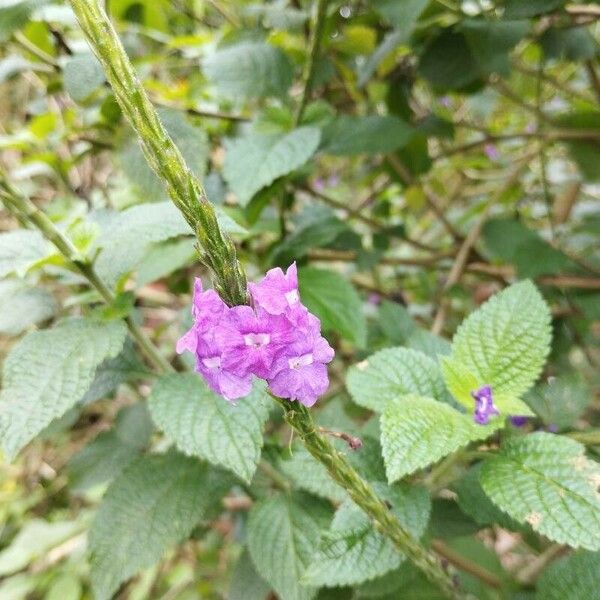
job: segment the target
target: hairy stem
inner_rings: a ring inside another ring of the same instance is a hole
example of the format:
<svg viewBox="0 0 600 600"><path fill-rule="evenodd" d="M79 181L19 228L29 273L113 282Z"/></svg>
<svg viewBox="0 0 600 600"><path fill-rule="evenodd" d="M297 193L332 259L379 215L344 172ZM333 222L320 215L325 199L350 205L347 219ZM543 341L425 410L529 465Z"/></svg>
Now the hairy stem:
<svg viewBox="0 0 600 600"><path fill-rule="evenodd" d="M92 265L87 262L79 253L73 244L33 202L24 196L9 183L4 174L0 169L0 198L9 212L22 222L28 223L40 231L43 236L54 245L67 261L72 268L80 272L107 303L111 303L116 299L112 292L96 273ZM161 372L173 371L173 367L160 353L158 349L131 318L127 317L125 321L131 335L150 364Z"/></svg>
<svg viewBox="0 0 600 600"><path fill-rule="evenodd" d="M301 404L273 397L283 409L286 422L295 430L312 456L325 466L330 476L347 491L352 500L371 518L375 529L390 539L399 551L406 555L428 578L442 590L447 597L458 600L467 597L457 588L449 574L443 569L436 556L423 547L402 525L384 502L376 494L369 484L365 482L342 454L338 452L330 442L319 434L308 409Z"/></svg>
<svg viewBox="0 0 600 600"><path fill-rule="evenodd" d="M176 146L166 132L139 81L110 21L96 0L69 0L92 49L102 64L109 82L124 113L140 137L143 151L150 165L166 183L171 198L197 235L201 249L201 257L213 271L216 289L229 304L233 305L246 303L246 277L237 260L234 246L230 239L221 232L213 209L200 184L189 170ZM274 398L284 409L287 421L299 435L312 455L324 465L333 479L345 488L350 496L373 520L374 526L387 537L450 598L458 600L464 598L435 557L406 531L386 505L361 478L351 466L316 429L308 410L300 404ZM324 0L319 0L320 5L325 6Z"/></svg>
<svg viewBox="0 0 600 600"><path fill-rule="evenodd" d="M246 278L237 259L235 247L230 237L221 230L215 212L200 183L190 170L180 152L165 129L140 82L111 22L97 0L70 0L71 5L92 50L102 65L109 83L124 114L138 135L142 150L150 166L165 183L170 197L194 231L199 243L198 248L202 262L212 271L215 288L226 302L231 305L247 303Z"/></svg>

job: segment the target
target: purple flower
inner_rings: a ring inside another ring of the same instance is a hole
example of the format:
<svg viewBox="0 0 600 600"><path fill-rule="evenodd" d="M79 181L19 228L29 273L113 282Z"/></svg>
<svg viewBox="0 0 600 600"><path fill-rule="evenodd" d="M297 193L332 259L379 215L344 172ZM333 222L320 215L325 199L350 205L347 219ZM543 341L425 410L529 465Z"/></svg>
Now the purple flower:
<svg viewBox="0 0 600 600"><path fill-rule="evenodd" d="M486 143L484 147L484 152L489 159L495 161L499 159L499 153L495 145L490 143Z"/></svg>
<svg viewBox="0 0 600 600"><path fill-rule="evenodd" d="M492 390L489 385L484 385L476 391L471 391L471 395L475 401L476 404L473 416L475 422L479 424L484 425L488 423L491 416L500 414L498 409L495 406L493 402Z"/></svg>
<svg viewBox="0 0 600 600"><path fill-rule="evenodd" d="M333 359L334 352L328 343L320 334L320 322L314 315L307 313L302 325L294 329L295 339L275 361L272 368L272 372L268 380L271 391L278 396L296 400L309 407L313 405L321 394L325 392L329 384L326 365Z"/></svg>
<svg viewBox="0 0 600 600"><path fill-rule="evenodd" d="M260 283L249 283L248 286L250 293L257 304L268 313L275 315L279 315L286 312L291 308L297 307L300 303L298 288L297 268L295 262L287 269L285 275L279 267L269 270Z"/></svg>
<svg viewBox="0 0 600 600"><path fill-rule="evenodd" d="M282 315L272 315L260 309L256 311L251 306L237 306L230 309L228 316L224 323L215 328L215 340L223 349L223 367L241 376L251 373L263 378L268 378L274 360L277 354L283 351L285 346L293 339L292 323Z"/></svg>
<svg viewBox="0 0 600 600"><path fill-rule="evenodd" d="M520 415L514 415L510 417L510 421L513 426L519 428L524 427L527 423L529 419L529 417L528 416Z"/></svg>
<svg viewBox="0 0 600 600"><path fill-rule="evenodd" d="M298 401L311 407L328 386L327 363L333 359L334 351L320 334L320 321L300 302L296 267L293 263L285 274L280 268L270 269L260 283L248 284L255 306L242 306L228 307L213 290L203 291L200 279L195 281L192 311L195 325L177 342L177 352L190 351L196 355L196 371L202 375L211 389L231 401L250 394L253 375L266 379L272 392L280 397Z"/></svg>

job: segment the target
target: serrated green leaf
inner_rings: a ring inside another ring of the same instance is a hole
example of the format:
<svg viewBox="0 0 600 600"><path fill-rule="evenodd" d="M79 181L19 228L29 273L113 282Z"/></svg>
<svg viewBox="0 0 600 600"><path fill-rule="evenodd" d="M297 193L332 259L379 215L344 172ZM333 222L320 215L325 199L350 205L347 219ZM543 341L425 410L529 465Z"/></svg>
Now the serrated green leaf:
<svg viewBox="0 0 600 600"><path fill-rule="evenodd" d="M326 153L336 155L344 155L388 153L404 146L410 139L413 133L413 128L399 118L391 116L380 116L372 115L364 117L340 116L324 129L321 150Z"/></svg>
<svg viewBox="0 0 600 600"><path fill-rule="evenodd" d="M332 271L310 267L300 268L298 273L300 294L304 304L321 320L321 324L324 330L333 330L359 347L364 347L366 343L366 320L363 312L361 299L352 285L341 275Z"/></svg>
<svg viewBox="0 0 600 600"><path fill-rule="evenodd" d="M71 493L78 493L86 491L93 487L107 482L115 477L134 460L139 456L141 452L148 444L154 428L145 404L139 403L131 406L123 408L117 415L114 426L111 430L101 433L86 446L72 457L67 466L67 471L69 476Z"/></svg>
<svg viewBox="0 0 600 600"><path fill-rule="evenodd" d="M580 551L560 559L550 565L541 575L537 583L536 600L600 600L600 587L598 583L598 575L600 571L600 552L590 552Z"/></svg>
<svg viewBox="0 0 600 600"><path fill-rule="evenodd" d="M50 244L37 231L21 230L15 230L0 234L0 277L4 277L13 272L22 277L30 267L39 261L51 254Z"/></svg>
<svg viewBox="0 0 600 600"><path fill-rule="evenodd" d="M104 72L99 62L92 53L87 53L83 54L79 54L68 57L63 67L63 80L65 89L70 96L77 102L81 102L87 99L105 80Z"/></svg>
<svg viewBox="0 0 600 600"><path fill-rule="evenodd" d="M302 444L295 444L287 457L280 459L279 464L279 468L288 478L292 480L297 488L311 493L319 497L337 502L341 502L348 497L345 490L334 482L329 475L325 467L314 458L310 454Z"/></svg>
<svg viewBox="0 0 600 600"><path fill-rule="evenodd" d="M0 438L6 456L10 459L26 444L56 418L61 416L82 398L92 382L96 369L103 360L116 356L123 346L126 330L123 322L99 322L88 319L71 319L50 330L33 332L25 336L11 351L4 363L3 374L3 387L0 397Z"/></svg>
<svg viewBox="0 0 600 600"><path fill-rule="evenodd" d="M448 356L451 352L451 345L449 341L426 330L418 329L407 339L406 346L414 350L419 351L428 356L436 360L443 356Z"/></svg>
<svg viewBox="0 0 600 600"><path fill-rule="evenodd" d="M347 500L336 512L330 528L322 537L318 552L305 573L303 580L311 585L331 587L353 585L381 576L399 566L404 557L394 546L391 541L373 529L371 519L351 501ZM376 484L377 491L391 503L394 512L402 524L417 538L421 537L427 526L431 507L428 493L424 488L403 486L388 487L382 484Z"/></svg>
<svg viewBox="0 0 600 600"><path fill-rule="evenodd" d="M188 167L201 179L204 175L210 148L206 132L202 129L191 124L182 111L162 107L158 112L161 121L183 156ZM126 176L140 192L141 196L145 202L162 200L166 198L166 192L165 185L152 170L145 159L138 141L135 136L129 136L125 145L119 153L119 160Z"/></svg>
<svg viewBox="0 0 600 600"><path fill-rule="evenodd" d="M445 388L439 367L435 361L424 354L415 350L404 348L389 348L377 352L348 370L346 385L353 399L357 404L378 412L382 412L390 402L397 400L407 394L416 394L442 400L445 395Z"/></svg>
<svg viewBox="0 0 600 600"><path fill-rule="evenodd" d="M207 509L220 498L231 484L227 479L196 459L189 458L175 452L170 452L164 455L151 455L141 457L128 466L109 487L90 530L89 543L91 554L91 580L96 600L109 600L121 584L141 569L149 567L158 561L169 547L187 538L206 513Z"/></svg>
<svg viewBox="0 0 600 600"><path fill-rule="evenodd" d="M600 467L585 457L584 446L569 438L541 432L537 432L526 436L509 439L503 446L498 455L486 460L481 472L480 481L485 492L497 506L519 522L526 522L536 531L557 542L593 550L600 550L600 497L598 493L600 482Z"/></svg>
<svg viewBox="0 0 600 600"><path fill-rule="evenodd" d="M14 280L0 281L0 333L13 336L21 333L33 325L51 318L58 311L58 305L53 295L44 288L27 286L22 282Z"/></svg>
<svg viewBox="0 0 600 600"><path fill-rule="evenodd" d="M306 568L311 561L318 547L321 528L325 526L330 516L330 510L323 504L307 496L290 496L278 495L258 501L251 510L248 523L248 546L250 554L259 574L270 584L282 600L309 600L315 596L317 589L300 584Z"/></svg>
<svg viewBox="0 0 600 600"><path fill-rule="evenodd" d="M539 376L549 351L551 338L550 323L551 318L548 306L531 281L523 281L507 288L490 299L462 323L453 339L452 354L442 360L442 368L447 385L454 398L469 410L473 410L474 402L471 393L484 385L491 385L495 404L503 414L531 414L530 409L519 399L532 385Z"/></svg>
<svg viewBox="0 0 600 600"><path fill-rule="evenodd" d="M269 415L264 383L257 380L250 395L242 399L235 405L228 402L210 390L202 379L197 374L174 374L158 379L147 402L154 422L179 449L186 454L201 457L216 465L225 467L249 483L255 471L263 443L262 428Z"/></svg>
<svg viewBox="0 0 600 600"><path fill-rule="evenodd" d="M418 326L408 311L406 307L399 303L383 300L378 311L378 321L384 335L395 345L404 345L410 336L418 330Z"/></svg>
<svg viewBox="0 0 600 600"><path fill-rule="evenodd" d="M481 471L482 463L479 463L468 470L466 474L459 479L454 485L454 489L457 495L457 502L460 508L465 514L469 515L481 526L488 526L496 524L500 526L513 531L522 528L518 523L506 515L495 505L491 501L486 495L482 488L479 480Z"/></svg>
<svg viewBox="0 0 600 600"><path fill-rule="evenodd" d="M217 50L213 55L206 58L203 63L203 70L206 76L217 88L219 92L225 96L235 98L257 98L269 96L282 96L286 93L292 82L293 72L292 64L282 50L264 42L245 42Z"/></svg>
<svg viewBox="0 0 600 600"><path fill-rule="evenodd" d="M270 587L257 572L247 550L244 550L237 561L232 573L228 596L228 600L265 600L270 592Z"/></svg>
<svg viewBox="0 0 600 600"><path fill-rule="evenodd" d="M136 279L136 286L140 288L148 284L163 278L191 263L194 259L196 255L195 243L192 238L182 238L184 239L169 240L153 245L146 254L139 266Z"/></svg>
<svg viewBox="0 0 600 600"><path fill-rule="evenodd" d="M472 441L485 439L501 425L501 420L497 419L486 425L476 424L470 415L462 414L450 406L429 398L412 395L403 397L397 402L389 402L381 416L381 445L389 483L399 480L404 476L433 463Z"/></svg>
<svg viewBox="0 0 600 600"><path fill-rule="evenodd" d="M96 262L96 271L107 282L114 283L124 274L136 268L142 261L151 244L192 233L189 226L181 214L171 202L160 202L133 206L117 214L110 220L109 225L99 238L98 244L102 249ZM226 215L218 210L217 214L221 225L229 233L241 233L245 231Z"/></svg>
<svg viewBox="0 0 600 600"><path fill-rule="evenodd" d="M282 134L265 134L253 132L243 137L235 139L226 143L226 155L223 170L223 176L242 205L246 205L257 192L272 183L277 179L292 172L305 164L319 147L320 131L317 127L301 127L288 133Z"/></svg>
<svg viewBox="0 0 600 600"><path fill-rule="evenodd" d="M581 415L592 400L592 391L583 378L578 374L571 374L555 378L549 382L538 385L526 396L525 401L546 424L555 426L561 429L571 426Z"/></svg>

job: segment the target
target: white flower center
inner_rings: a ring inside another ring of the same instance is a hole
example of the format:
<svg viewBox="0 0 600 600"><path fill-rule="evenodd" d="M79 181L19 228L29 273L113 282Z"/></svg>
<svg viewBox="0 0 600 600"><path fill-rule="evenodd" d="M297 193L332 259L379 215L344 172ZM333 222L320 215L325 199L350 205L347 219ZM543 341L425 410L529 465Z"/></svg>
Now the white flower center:
<svg viewBox="0 0 600 600"><path fill-rule="evenodd" d="M271 338L270 334L266 333L250 333L245 335L244 336L244 342L246 346L261 347L270 343Z"/></svg>
<svg viewBox="0 0 600 600"><path fill-rule="evenodd" d="M209 369L219 369L221 365L221 359L218 355L214 357L202 358L202 362L205 367Z"/></svg>
<svg viewBox="0 0 600 600"><path fill-rule="evenodd" d="M289 305L291 306L295 304L299 301L299 297L298 290L295 289L288 292L287 291L284 295Z"/></svg>
<svg viewBox="0 0 600 600"><path fill-rule="evenodd" d="M313 362L313 356L311 352L306 354L288 359L288 364L290 369L297 369L300 367L311 365Z"/></svg>

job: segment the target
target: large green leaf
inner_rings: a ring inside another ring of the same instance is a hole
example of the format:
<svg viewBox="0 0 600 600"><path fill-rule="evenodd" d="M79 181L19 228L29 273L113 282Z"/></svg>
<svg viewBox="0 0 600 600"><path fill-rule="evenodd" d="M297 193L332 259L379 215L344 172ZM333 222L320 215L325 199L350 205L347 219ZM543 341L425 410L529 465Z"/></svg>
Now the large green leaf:
<svg viewBox="0 0 600 600"><path fill-rule="evenodd" d="M324 466L314 458L302 444L296 444L292 447L288 457L280 459L279 466L281 470L299 489L307 491L315 495L325 499L329 499L335 502L341 502L348 496L343 488L333 481Z"/></svg>
<svg viewBox="0 0 600 600"><path fill-rule="evenodd" d="M361 299L352 285L341 275L332 271L309 267L299 269L299 288L302 301L320 320L324 330L333 330L359 347L364 347L366 343L366 320L363 312Z"/></svg>
<svg viewBox="0 0 600 600"><path fill-rule="evenodd" d="M37 231L21 230L15 230L0 234L0 277L3 277L13 272L22 277L30 267L50 254L51 252L49 243Z"/></svg>
<svg viewBox="0 0 600 600"><path fill-rule="evenodd" d="M346 385L354 400L357 404L378 412L382 412L390 402L395 401L408 394L415 394L435 398L441 400L445 397L445 388L439 367L433 359L420 352L405 348L387 348L376 353L350 368L347 375Z"/></svg>
<svg viewBox="0 0 600 600"><path fill-rule="evenodd" d="M397 117L372 115L364 117L340 116L324 129L322 149L325 153L337 155L344 155L389 153L403 146L409 141L413 131L412 127Z"/></svg>
<svg viewBox="0 0 600 600"><path fill-rule="evenodd" d="M117 476L123 469L139 456L142 451L148 444L154 428L145 405L138 403L122 409L118 414L112 429L101 433L91 442L71 458L68 464L68 469L71 493L84 492L97 485L105 483Z"/></svg>
<svg viewBox="0 0 600 600"><path fill-rule="evenodd" d="M524 437L512 438L503 444L500 454L485 461L480 477L482 488L495 504L519 522L526 522L536 531L557 542L593 550L600 550L600 497L598 493L600 482L600 466L584 457L584 446L569 438L541 432L537 432Z"/></svg>
<svg viewBox="0 0 600 600"><path fill-rule="evenodd" d="M61 416L82 398L92 382L96 369L103 360L117 355L124 343L126 328L122 322L99 322L88 319L71 319L50 330L33 332L25 336L11 351L4 363L3 374L3 387L0 397L0 438L6 456L10 459L26 444L56 418Z"/></svg>
<svg viewBox="0 0 600 600"><path fill-rule="evenodd" d="M0 281L0 333L10 335L18 335L33 325L51 318L56 313L58 306L54 296L46 289L39 287L31 287L18 280Z"/></svg>
<svg viewBox="0 0 600 600"><path fill-rule="evenodd" d="M241 204L245 205L258 191L272 183L277 179L292 172L305 164L318 148L320 137L320 129L306 126L283 134L267 134L254 132L226 143L226 155L223 170L223 176Z"/></svg>
<svg viewBox="0 0 600 600"><path fill-rule="evenodd" d="M124 274L132 270L141 263L151 244L192 233L189 226L181 214L171 202L159 202L133 206L115 215L110 220L106 229L99 238L98 243L102 250L96 262L96 268L100 276L106 281L114 283ZM222 228L232 233L241 233L245 231L226 215L218 211L217 215Z"/></svg>
<svg viewBox="0 0 600 600"><path fill-rule="evenodd" d="M455 398L469 410L473 409L474 403L471 393L484 385L491 385L496 406L505 414L531 414L530 408L519 399L528 390L539 376L550 348L551 337L549 308L533 284L528 280L513 285L494 296L466 319L459 328L453 340L451 356L442 360L442 367L448 388Z"/></svg>
<svg viewBox="0 0 600 600"><path fill-rule="evenodd" d="M227 479L196 459L186 457L173 451L163 455L151 455L141 457L127 467L109 487L90 530L89 543L91 554L91 580L96 600L109 600L121 584L141 569L149 567L158 561L169 547L187 538L206 513L207 509L219 499L229 486Z"/></svg>
<svg viewBox="0 0 600 600"><path fill-rule="evenodd" d="M316 593L316 588L301 585L301 580L318 547L321 529L328 521L330 513L327 507L308 496L299 495L291 497L280 494L260 501L254 505L250 513L248 524L248 547L253 561L259 573L273 588L282 600L310 600Z"/></svg>
<svg viewBox="0 0 600 600"><path fill-rule="evenodd" d="M470 415L462 414L447 404L425 397L412 395L403 397L398 402L389 402L381 417L381 443L388 481L393 482L415 471L433 463L472 441L484 439L494 432L500 424L499 420L484 426L475 423Z"/></svg>
<svg viewBox="0 0 600 600"><path fill-rule="evenodd" d="M237 561L233 569L229 591L227 596L228 600L266 600L271 588L257 572L247 550L244 550Z"/></svg>
<svg viewBox="0 0 600 600"><path fill-rule="evenodd" d="M0 43L8 40L11 34L15 31L26 25L31 15L35 9L48 3L51 0L16 0L15 2L3 3L9 5L0 7Z"/></svg>
<svg viewBox="0 0 600 600"><path fill-rule="evenodd" d="M283 96L292 83L293 68L287 56L278 48L264 42L245 42L235 45L224 47L205 59L203 63L203 70L208 79L216 86L219 92L225 96L233 98L250 98L272 96Z"/></svg>
<svg viewBox="0 0 600 600"><path fill-rule="evenodd" d="M263 382L256 381L252 393L234 405L228 402L210 390L200 376L193 374L175 374L165 376L156 382L149 398L149 408L154 422L179 449L186 454L201 457L216 465L225 467L249 483L255 471L263 443L262 428L268 417L268 403Z"/></svg>
<svg viewBox="0 0 600 600"><path fill-rule="evenodd" d="M543 572L537 583L536 600L600 600L600 587L598 583L598 575L600 571L600 552L590 552L580 551L563 558L553 563Z"/></svg>
<svg viewBox="0 0 600 600"><path fill-rule="evenodd" d="M71 56L67 59L63 67L63 78L65 90L77 103L86 100L105 80L104 72L99 62L93 54L88 52Z"/></svg>
<svg viewBox="0 0 600 600"><path fill-rule="evenodd" d="M303 580L311 585L331 587L353 585L381 576L399 566L404 557L395 547L390 540L374 529L370 518L350 500L346 500L337 511L328 531L323 534L319 548L304 576ZM391 505L400 522L417 538L422 536L428 524L431 505L427 491L421 487L395 486L391 488L379 483L377 490Z"/></svg>

